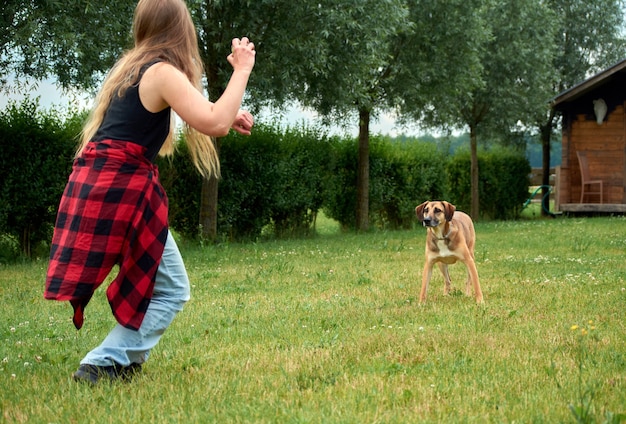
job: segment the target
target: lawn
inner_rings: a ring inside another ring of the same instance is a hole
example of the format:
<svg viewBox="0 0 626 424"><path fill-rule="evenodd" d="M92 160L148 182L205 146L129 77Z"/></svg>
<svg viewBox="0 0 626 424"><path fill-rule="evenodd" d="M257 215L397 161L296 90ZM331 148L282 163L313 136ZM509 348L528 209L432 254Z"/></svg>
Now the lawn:
<svg viewBox="0 0 626 424"><path fill-rule="evenodd" d="M46 261L0 266L0 348L0 419L10 423L408 423L492 423L620 422L626 409L626 224L625 218L558 218L508 222L477 222L476 260L486 304L478 306L461 292L466 274L461 264L450 268L456 291L444 297L442 276L434 272L426 305L417 305L424 254L425 229L343 235L332 222L321 220L318 235L310 239L204 246L180 243L192 283L192 298L154 350L141 375L130 383L105 383L92 388L72 381L70 376L85 353L99 343L114 323L102 288L87 307L85 327L77 333L71 322L71 306L42 299Z"/></svg>

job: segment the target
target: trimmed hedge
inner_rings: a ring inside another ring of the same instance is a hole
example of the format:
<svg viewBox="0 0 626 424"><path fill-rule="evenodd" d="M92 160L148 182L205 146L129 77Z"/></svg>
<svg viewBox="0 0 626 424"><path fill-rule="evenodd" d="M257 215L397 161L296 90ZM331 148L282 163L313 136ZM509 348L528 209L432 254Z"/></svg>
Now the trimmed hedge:
<svg viewBox="0 0 626 424"><path fill-rule="evenodd" d="M218 208L218 233L223 240L254 240L262 236L282 237L307 235L313 233L316 214L323 208L326 214L340 223L343 229L355 229L357 157L357 139L319 136L318 132L303 127L282 131L271 126L259 125L250 137L232 134L223 140L221 151L222 179L219 185ZM414 207L426 200L447 199L460 209L468 211L470 206L470 153L463 150L450 158L433 143L416 141L399 143L378 135L370 140L370 221L376 228L405 229L415 225ZM490 152L479 152L481 216L494 219L513 219L518 217L528 193L530 166L525 156L503 149L495 149ZM174 228L188 236L197 237L201 180L191 165L183 145L171 164L162 165L162 179L170 198L170 221Z"/></svg>
<svg viewBox="0 0 626 424"><path fill-rule="evenodd" d="M479 152L478 158L479 174L479 197L481 218L506 220L519 218L524 203L528 197L529 177L531 170L530 164L524 155L500 147L489 152ZM447 170L450 180L450 201L456 205L458 209L467 211L471 209L470 151L458 151L448 162Z"/></svg>
<svg viewBox="0 0 626 424"><path fill-rule="evenodd" d="M275 236L298 236L310 234L314 226L315 218L323 203L325 186L332 160L330 139L308 128L292 128L282 132L271 126L258 124L250 137L232 134L223 139L220 152L222 175L218 191L218 232L221 238L228 240L253 240L265 234ZM170 199L170 221L173 227L187 236L197 237L201 185L202 181L192 166L185 146L182 142L179 150L172 161L159 160L161 179Z"/></svg>
<svg viewBox="0 0 626 424"><path fill-rule="evenodd" d="M38 244L49 241L56 216L56 211L72 165L72 160L78 136L81 130L85 115L79 112L41 111L37 100L27 99L20 104L11 103L0 114L0 176L0 232L3 236L0 248L0 256L12 256L15 244L11 239L16 240L22 255L29 257Z"/></svg>
<svg viewBox="0 0 626 424"><path fill-rule="evenodd" d="M370 222L377 227L395 229L412 227L415 222L414 210L416 205L426 200L446 197L448 184L445 171L446 159L445 155L437 150L435 144L416 141L401 143L392 142L389 138L377 136L370 139L370 194L369 198ZM329 184L326 189L326 198L323 208L330 217L340 222L344 229L353 229L356 225L355 211L356 207L357 152L357 139L339 140L334 144L335 168L329 177Z"/></svg>
<svg viewBox="0 0 626 424"><path fill-rule="evenodd" d="M191 160L184 138L179 136L176 151L173 156L165 158L158 156L156 163L159 169L159 178L168 196L169 204L169 221L172 227L188 238L196 238L199 233L198 229L202 180Z"/></svg>
<svg viewBox="0 0 626 424"><path fill-rule="evenodd" d="M219 186L218 215L218 231L230 239L256 238L265 233L280 237L308 235L312 230L316 215L322 205L324 181L329 170L330 146L328 138L306 127L290 128L283 132L271 126L260 125L256 127L253 135L249 137L233 134L223 141L220 153L223 177Z"/></svg>

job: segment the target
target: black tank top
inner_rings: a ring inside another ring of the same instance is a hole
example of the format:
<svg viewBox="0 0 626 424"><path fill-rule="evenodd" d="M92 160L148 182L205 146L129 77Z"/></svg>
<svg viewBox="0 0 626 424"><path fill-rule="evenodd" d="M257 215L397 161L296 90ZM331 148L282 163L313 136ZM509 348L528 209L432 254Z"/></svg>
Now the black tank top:
<svg viewBox="0 0 626 424"><path fill-rule="evenodd" d="M170 106L156 113L146 110L139 99L139 83L146 69L160 61L156 61L147 64L142 67L136 83L127 89L123 97L114 96L106 112L102 123L92 140L97 141L108 139L132 142L148 148L145 155L150 161L154 161L170 131Z"/></svg>

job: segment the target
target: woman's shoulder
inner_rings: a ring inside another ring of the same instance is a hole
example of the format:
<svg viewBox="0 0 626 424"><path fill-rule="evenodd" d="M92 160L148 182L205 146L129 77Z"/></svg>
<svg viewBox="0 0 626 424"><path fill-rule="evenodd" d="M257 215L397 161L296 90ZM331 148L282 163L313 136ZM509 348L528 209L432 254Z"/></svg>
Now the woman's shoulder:
<svg viewBox="0 0 626 424"><path fill-rule="evenodd" d="M170 83L170 82L182 79L187 80L187 77L178 68L166 61L162 60L157 62L152 63L144 70L142 79L154 79L161 83Z"/></svg>
<svg viewBox="0 0 626 424"><path fill-rule="evenodd" d="M167 106L171 106L172 99L187 91L187 86L189 82L185 75L177 68L171 64L165 61L160 61L147 68L142 76L139 88L139 92L141 100L147 110L152 111L158 111Z"/></svg>
<svg viewBox="0 0 626 424"><path fill-rule="evenodd" d="M147 64L142 73L138 86L140 99L145 109L154 113L162 110L169 105L164 99L164 91L166 86L171 84L171 80L176 79L176 75L180 72L174 66L164 61L158 61L153 63Z"/></svg>

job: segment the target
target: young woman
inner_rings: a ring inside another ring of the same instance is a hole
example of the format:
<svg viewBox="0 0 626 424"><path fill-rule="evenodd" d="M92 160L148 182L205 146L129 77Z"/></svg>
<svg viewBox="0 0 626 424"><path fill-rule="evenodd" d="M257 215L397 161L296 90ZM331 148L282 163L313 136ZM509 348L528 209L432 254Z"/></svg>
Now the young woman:
<svg viewBox="0 0 626 424"><path fill-rule="evenodd" d="M104 82L89 120L84 127L82 140L59 209L52 243L44 297L70 302L74 309L73 323L79 330L83 323L83 311L95 291L115 265L119 264L119 273L107 289L107 296L113 313L118 323L101 344L85 356L73 376L75 380L96 383L102 379L125 379L139 370L166 329L189 298L189 280L180 254L167 226L167 198L158 180L158 171L153 162L157 155L171 153L173 149L172 109L185 123L186 137L193 163L204 176L219 175L219 161L210 136L225 136L231 129L248 136L253 125L252 115L239 109L255 60L254 44L245 37L232 40L232 52L227 59L233 68L232 76L222 96L214 104L203 97L201 85L203 71L194 25L184 0L140 0L136 7L133 25L135 45L114 66Z"/></svg>

